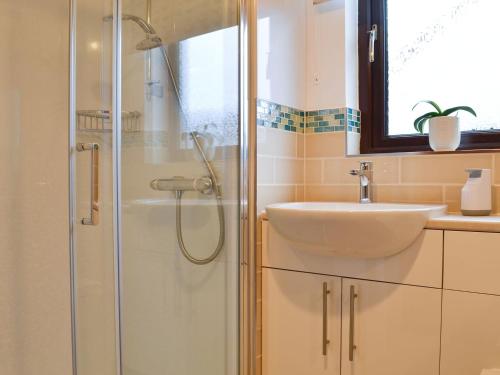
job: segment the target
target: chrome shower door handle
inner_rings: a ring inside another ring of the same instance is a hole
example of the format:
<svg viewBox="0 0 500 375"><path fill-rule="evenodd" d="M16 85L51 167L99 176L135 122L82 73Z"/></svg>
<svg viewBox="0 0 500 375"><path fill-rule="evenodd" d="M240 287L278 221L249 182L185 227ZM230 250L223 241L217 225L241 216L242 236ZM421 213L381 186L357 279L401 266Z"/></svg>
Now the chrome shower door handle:
<svg viewBox="0 0 500 375"><path fill-rule="evenodd" d="M352 362L354 361L354 351L356 347L354 343L355 325L355 300L358 296L356 293L354 285L350 285L350 310L349 333L349 361Z"/></svg>
<svg viewBox="0 0 500 375"><path fill-rule="evenodd" d="M95 143L78 143L76 147L77 152L90 151L91 155L91 178L90 213L90 217L81 219L81 223L84 225L99 225L99 148L100 150L99 144Z"/></svg>
<svg viewBox="0 0 500 375"><path fill-rule="evenodd" d="M322 341L322 352L323 356L327 356L327 349L328 345L330 342L328 338L328 295L330 294L330 290L328 288L328 283L324 281L323 286L323 318Z"/></svg>

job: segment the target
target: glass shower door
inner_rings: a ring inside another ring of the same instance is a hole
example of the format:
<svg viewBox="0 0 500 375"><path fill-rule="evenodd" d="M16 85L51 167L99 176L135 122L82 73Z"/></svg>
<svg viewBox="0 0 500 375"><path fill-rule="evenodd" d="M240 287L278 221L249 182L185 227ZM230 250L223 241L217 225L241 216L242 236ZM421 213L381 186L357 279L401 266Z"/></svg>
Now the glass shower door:
<svg viewBox="0 0 500 375"><path fill-rule="evenodd" d="M112 79L113 25L109 16L113 14L113 0L75 0L73 11L73 36L72 81L73 111L71 150L72 154L73 214L71 227L73 254L73 295L75 366L78 375L116 375L115 282L113 216L113 149L112 134L114 126L111 116L112 104Z"/></svg>
<svg viewBox="0 0 500 375"><path fill-rule="evenodd" d="M239 172L238 17L236 0L184 1L140 1L124 0L122 11L122 110L126 113L140 113L137 123L122 119L121 144L121 270L121 324L122 370L124 375L151 375L238 374L239 260Z"/></svg>

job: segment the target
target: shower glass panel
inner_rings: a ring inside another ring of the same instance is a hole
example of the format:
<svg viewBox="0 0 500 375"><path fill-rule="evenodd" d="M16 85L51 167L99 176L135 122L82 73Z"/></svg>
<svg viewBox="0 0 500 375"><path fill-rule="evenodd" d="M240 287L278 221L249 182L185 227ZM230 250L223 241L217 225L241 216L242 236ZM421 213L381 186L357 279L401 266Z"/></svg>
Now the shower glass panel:
<svg viewBox="0 0 500 375"><path fill-rule="evenodd" d="M72 235L73 241L73 282L75 353L77 375L116 375L115 314L115 290L113 222L113 187L112 134L113 126L111 113L112 107L113 24L106 17L113 13L113 0L76 0L73 4L73 38L74 52L72 68L74 78L72 92L74 97L72 129L73 199Z"/></svg>
<svg viewBox="0 0 500 375"><path fill-rule="evenodd" d="M239 312L239 128L239 71L239 36L237 0L186 1L124 0L122 4L122 58L121 103L123 112L137 115L130 118L122 117L121 145L121 233L120 256L122 373L128 375L148 375L237 374L239 350L238 326Z"/></svg>

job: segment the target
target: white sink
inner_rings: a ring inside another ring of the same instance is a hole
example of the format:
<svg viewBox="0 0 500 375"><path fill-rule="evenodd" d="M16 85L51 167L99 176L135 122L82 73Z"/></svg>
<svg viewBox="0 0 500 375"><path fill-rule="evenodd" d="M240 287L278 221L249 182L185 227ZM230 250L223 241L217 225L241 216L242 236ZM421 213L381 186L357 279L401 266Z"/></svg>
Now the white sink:
<svg viewBox="0 0 500 375"><path fill-rule="evenodd" d="M396 204L374 203L367 204L349 203L320 202L306 203L291 203L275 204L265 207L271 225L286 239L300 245L301 249L333 255L360 258L376 258L390 256L402 251L412 244L422 231L427 221L432 218L446 215L447 206L441 205Z"/></svg>

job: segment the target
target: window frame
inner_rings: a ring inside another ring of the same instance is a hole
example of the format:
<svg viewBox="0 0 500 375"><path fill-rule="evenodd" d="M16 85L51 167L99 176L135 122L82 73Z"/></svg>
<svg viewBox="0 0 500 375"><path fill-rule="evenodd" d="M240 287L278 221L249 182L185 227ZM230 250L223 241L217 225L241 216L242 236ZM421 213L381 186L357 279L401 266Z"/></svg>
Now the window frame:
<svg viewBox="0 0 500 375"><path fill-rule="evenodd" d="M358 0L358 45L359 67L359 102L362 115L361 136L361 153L385 153L431 151L428 140L428 135L404 135L392 136L388 135L388 91L387 68L388 55L387 50L387 13L386 8L387 0ZM500 148L500 132L486 131L463 131L461 144L458 150L469 150L496 149ZM369 31L375 23L378 27L378 33L375 45L375 61L370 64L368 47L369 43Z"/></svg>

